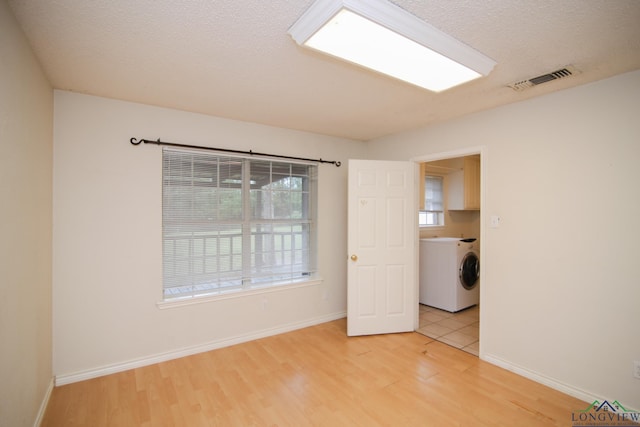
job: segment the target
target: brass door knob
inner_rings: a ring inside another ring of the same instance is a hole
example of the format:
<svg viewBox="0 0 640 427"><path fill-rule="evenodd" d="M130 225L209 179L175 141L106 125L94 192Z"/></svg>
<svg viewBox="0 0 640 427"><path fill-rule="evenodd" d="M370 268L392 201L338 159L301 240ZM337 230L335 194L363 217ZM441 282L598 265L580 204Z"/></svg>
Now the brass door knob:
<svg viewBox="0 0 640 427"><path fill-rule="evenodd" d="M351 255L350 259L353 261L357 261L358 258L357 255L353 254L354 255Z"/></svg>

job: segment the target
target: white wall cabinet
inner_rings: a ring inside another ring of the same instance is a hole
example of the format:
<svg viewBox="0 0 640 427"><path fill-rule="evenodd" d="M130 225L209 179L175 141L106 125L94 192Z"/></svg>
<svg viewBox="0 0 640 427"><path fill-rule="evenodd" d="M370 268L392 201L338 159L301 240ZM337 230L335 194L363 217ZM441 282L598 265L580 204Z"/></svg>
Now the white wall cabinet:
<svg viewBox="0 0 640 427"><path fill-rule="evenodd" d="M452 173L447 176L448 180L448 187L447 210L480 210L480 159L479 155L465 157L463 161L463 169Z"/></svg>

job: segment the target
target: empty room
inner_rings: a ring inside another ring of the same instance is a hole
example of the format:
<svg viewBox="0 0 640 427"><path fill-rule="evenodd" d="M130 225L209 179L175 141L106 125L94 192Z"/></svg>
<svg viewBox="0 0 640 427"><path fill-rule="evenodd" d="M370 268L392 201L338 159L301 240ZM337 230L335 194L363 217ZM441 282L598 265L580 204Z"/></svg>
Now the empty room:
<svg viewBox="0 0 640 427"><path fill-rule="evenodd" d="M180 2L168 1L0 0L0 155L2 251L0 269L0 426L123 426L550 425L632 425L640 418L640 284L635 263L640 239L640 167L640 2L633 0L504 1L306 0Z"/></svg>

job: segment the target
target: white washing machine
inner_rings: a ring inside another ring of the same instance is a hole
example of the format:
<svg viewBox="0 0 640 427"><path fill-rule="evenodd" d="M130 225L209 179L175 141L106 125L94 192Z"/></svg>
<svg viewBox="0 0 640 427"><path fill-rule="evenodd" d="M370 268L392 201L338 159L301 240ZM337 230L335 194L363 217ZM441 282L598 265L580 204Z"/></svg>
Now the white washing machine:
<svg viewBox="0 0 640 427"><path fill-rule="evenodd" d="M479 303L479 245L476 239L445 238L434 238L420 239L419 296L419 302L423 304L451 312L456 312Z"/></svg>

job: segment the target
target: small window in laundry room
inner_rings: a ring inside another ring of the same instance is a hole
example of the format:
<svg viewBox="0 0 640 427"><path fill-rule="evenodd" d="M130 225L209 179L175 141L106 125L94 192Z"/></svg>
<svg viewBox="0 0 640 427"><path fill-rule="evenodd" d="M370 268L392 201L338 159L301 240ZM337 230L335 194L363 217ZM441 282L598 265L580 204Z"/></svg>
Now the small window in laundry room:
<svg viewBox="0 0 640 427"><path fill-rule="evenodd" d="M419 227L440 226L444 226L444 213L443 190L443 178L440 176L425 175L425 181L424 208L419 211Z"/></svg>

